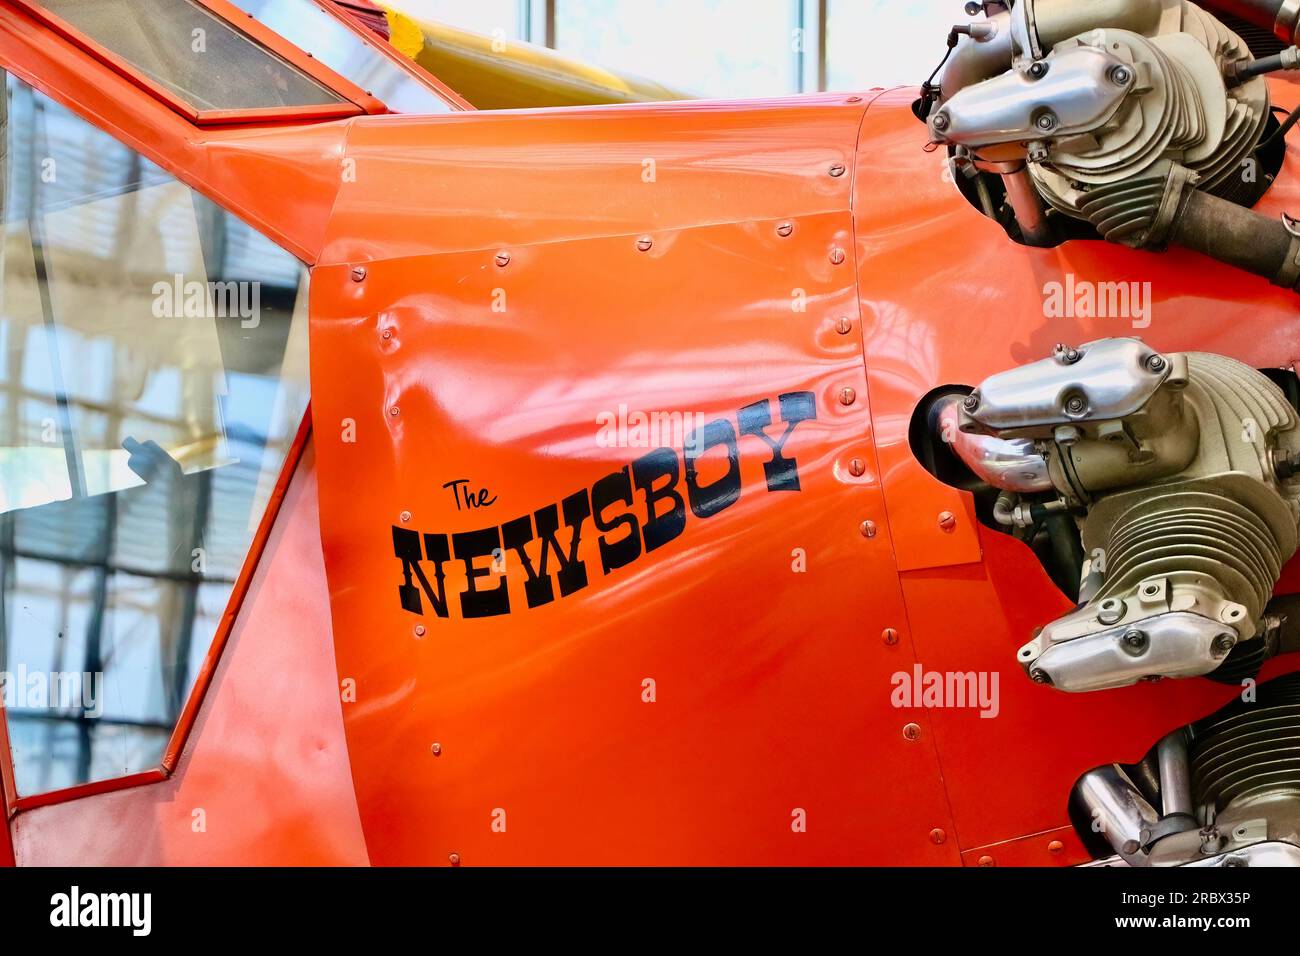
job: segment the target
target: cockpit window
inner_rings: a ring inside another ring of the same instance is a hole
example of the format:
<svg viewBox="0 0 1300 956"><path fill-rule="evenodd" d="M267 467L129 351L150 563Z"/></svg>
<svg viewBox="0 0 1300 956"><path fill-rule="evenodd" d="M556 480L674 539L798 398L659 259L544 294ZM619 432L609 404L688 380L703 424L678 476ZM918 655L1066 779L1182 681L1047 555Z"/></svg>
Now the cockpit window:
<svg viewBox="0 0 1300 956"><path fill-rule="evenodd" d="M157 768L212 644L307 407L306 270L293 256L138 154L16 78L6 78L0 126L3 231L0 261L0 680L19 798Z"/></svg>
<svg viewBox="0 0 1300 956"><path fill-rule="evenodd" d="M375 41L347 25L313 0L232 0L233 4L361 89L373 95L391 112L415 114L434 114L450 111L451 103L427 83L417 78L424 69L400 56L385 55Z"/></svg>
<svg viewBox="0 0 1300 956"><path fill-rule="evenodd" d="M189 105L196 113L339 105L348 103L343 97L193 0L39 0L40 6Z"/></svg>

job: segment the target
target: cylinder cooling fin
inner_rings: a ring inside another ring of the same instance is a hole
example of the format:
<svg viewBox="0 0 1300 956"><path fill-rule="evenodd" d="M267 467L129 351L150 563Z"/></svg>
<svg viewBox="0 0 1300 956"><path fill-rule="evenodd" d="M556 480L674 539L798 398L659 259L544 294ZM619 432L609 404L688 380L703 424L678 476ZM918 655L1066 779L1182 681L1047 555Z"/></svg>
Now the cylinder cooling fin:
<svg viewBox="0 0 1300 956"><path fill-rule="evenodd" d="M1231 867L1300 865L1300 673L1292 673L1244 690L1241 698L1187 727L1178 728L1157 742L1140 762L1131 765L1107 764L1085 773L1077 782L1070 800L1072 818L1081 837L1104 862L1134 866L1216 866Z"/></svg>
<svg viewBox="0 0 1300 956"><path fill-rule="evenodd" d="M1300 804L1300 674L1291 674L1260 685L1254 700L1240 700L1192 726L1191 769L1195 801L1200 805L1213 806L1217 815L1224 818L1242 809L1279 801ZM1296 843L1300 827L1300 805L1290 818L1289 838Z"/></svg>
<svg viewBox="0 0 1300 956"><path fill-rule="evenodd" d="M1283 567L1300 545L1300 416L1281 388L1266 375L1226 356L1204 353L1160 353L1134 337L1059 346L1043 360L993 375L968 392L941 391L922 412L932 435L970 478L963 486L994 501L983 510L993 524L1031 543L1046 532L1057 572L1069 565L1075 580L1062 588L1079 602L1073 611L1040 625L1015 655L1029 678L1066 692L1097 691L1155 679L1213 675L1222 668L1224 680L1250 677L1283 646L1279 638L1286 615L1270 610ZM964 484L950 468L934 472L955 484Z"/></svg>
<svg viewBox="0 0 1300 956"><path fill-rule="evenodd" d="M926 121L932 143L947 146L958 184L984 213L1000 220L1015 239L1039 247L1086 236L1155 251L1180 244L1291 289L1300 288L1300 234L1286 217L1272 219L1251 211L1280 171L1285 146L1270 100L1267 72L1300 68L1300 49L1258 56L1250 43L1202 3L1178 0L1012 0L982 21L955 25L949 41L953 48L938 85L925 84L915 112ZM1276 25L1280 35L1294 37L1286 4L1278 9L1229 2L1231 22Z"/></svg>

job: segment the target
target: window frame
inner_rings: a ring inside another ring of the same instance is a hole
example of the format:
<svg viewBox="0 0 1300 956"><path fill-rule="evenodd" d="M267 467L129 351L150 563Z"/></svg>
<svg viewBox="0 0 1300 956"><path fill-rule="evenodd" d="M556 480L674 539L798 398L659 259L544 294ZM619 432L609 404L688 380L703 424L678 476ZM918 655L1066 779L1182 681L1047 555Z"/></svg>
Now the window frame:
<svg viewBox="0 0 1300 956"><path fill-rule="evenodd" d="M244 34L344 100L342 103L237 109L202 110L145 74L127 60L110 50L46 8L40 0L10 0L36 20L96 59L197 126L204 127L273 122L296 122L337 119L390 112L386 105L226 0L192 0L236 31Z"/></svg>
<svg viewBox="0 0 1300 956"><path fill-rule="evenodd" d="M8 824L19 812L168 780L176 770L221 661L225 649L312 431L311 394L245 555L220 620L156 767L112 778L97 780L26 796L18 795L6 709L0 700L0 794L6 824L0 837L0 865L4 865L5 847L10 837ZM0 71L9 73L36 90L60 102L81 121L129 149L155 162L177 181L243 221L300 261L308 271L308 283L316 260L285 246L277 235L268 234L261 218L249 220L244 211L233 207L210 189L201 188L183 167L154 149L143 148L128 131L96 120L94 111L78 99L59 95L0 51ZM29 0L11 0L15 4L26 7Z"/></svg>

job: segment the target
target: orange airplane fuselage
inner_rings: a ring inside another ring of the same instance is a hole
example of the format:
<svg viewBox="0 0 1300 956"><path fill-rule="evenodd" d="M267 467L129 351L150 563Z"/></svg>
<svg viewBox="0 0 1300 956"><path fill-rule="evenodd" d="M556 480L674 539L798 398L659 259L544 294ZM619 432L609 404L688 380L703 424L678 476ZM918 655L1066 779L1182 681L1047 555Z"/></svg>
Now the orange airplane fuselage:
<svg viewBox="0 0 1300 956"><path fill-rule="evenodd" d="M17 805L7 778L13 856L18 864L1076 864L1090 859L1069 821L1066 798L1080 773L1109 760L1137 760L1159 737L1229 701L1235 689L1194 678L1076 696L1031 683L1013 659L1034 628L1071 607L1026 546L979 525L970 495L937 481L914 457L907 436L915 407L928 392L1048 355L1053 344L1135 334L1162 351L1216 351L1260 368L1290 366L1300 352L1293 295L1186 251L1153 254L1082 240L1043 250L1017 246L962 198L910 109L913 91L425 116L382 115L198 129L115 71L7 3L0 5L0 64L253 225L310 265L311 433L281 479L285 499L248 567L249 582L176 765L136 786ZM1153 323L1137 331L1127 317L1046 317L1044 287L1071 280L1151 283ZM896 674L985 673L996 705L938 708L894 694ZM1300 206L1296 157L1290 155L1261 212ZM1276 100L1295 106L1294 86L1277 83Z"/></svg>

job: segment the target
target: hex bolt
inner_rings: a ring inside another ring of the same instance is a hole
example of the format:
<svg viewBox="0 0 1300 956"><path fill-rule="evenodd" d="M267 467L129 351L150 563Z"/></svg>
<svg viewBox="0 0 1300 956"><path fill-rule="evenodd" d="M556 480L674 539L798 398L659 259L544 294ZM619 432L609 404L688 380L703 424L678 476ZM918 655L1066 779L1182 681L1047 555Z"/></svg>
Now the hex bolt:
<svg viewBox="0 0 1300 956"><path fill-rule="evenodd" d="M869 520L864 520L859 527L860 533L867 538L873 538L876 534L876 526L874 522Z"/></svg>
<svg viewBox="0 0 1300 956"><path fill-rule="evenodd" d="M1121 66L1116 66L1111 71L1110 78L1116 85L1123 86L1127 86L1132 78L1132 73L1127 67Z"/></svg>
<svg viewBox="0 0 1300 956"><path fill-rule="evenodd" d="M440 756L442 751L442 745L438 742L434 742L431 747L431 753L435 756Z"/></svg>
<svg viewBox="0 0 1300 956"><path fill-rule="evenodd" d="M932 123L934 129L942 132L948 129L950 124L950 119L947 113L941 111L934 116Z"/></svg>
<svg viewBox="0 0 1300 956"><path fill-rule="evenodd" d="M1147 358L1145 364L1147 369L1154 373L1162 372L1167 366L1167 361L1162 355L1154 354Z"/></svg>
<svg viewBox="0 0 1300 956"><path fill-rule="evenodd" d="M909 723L904 726L902 731L904 738L910 741L915 741L919 739L921 735L921 729L917 723Z"/></svg>
<svg viewBox="0 0 1300 956"><path fill-rule="evenodd" d="M935 828L930 831L929 837L932 843L939 845L943 844L946 839L946 834L944 830L940 828Z"/></svg>
<svg viewBox="0 0 1300 956"><path fill-rule="evenodd" d="M841 316L836 323L836 329L839 334L848 334L852 329L852 323L850 318L846 316Z"/></svg>
<svg viewBox="0 0 1300 956"><path fill-rule="evenodd" d="M779 223L776 229L777 234L782 237L787 237L791 235L793 231L793 223L787 221Z"/></svg>
<svg viewBox="0 0 1300 956"><path fill-rule="evenodd" d="M856 391L851 387L846 386L841 391L839 395L839 399L842 405L849 406L855 403L856 397Z"/></svg>
<svg viewBox="0 0 1300 956"><path fill-rule="evenodd" d="M979 407L981 400L980 394L976 391L966 396L963 402L963 407L969 412L973 412Z"/></svg>
<svg viewBox="0 0 1300 956"><path fill-rule="evenodd" d="M842 163L834 163L829 168L829 175L836 178L841 177L847 169Z"/></svg>
<svg viewBox="0 0 1300 956"><path fill-rule="evenodd" d="M1033 669L1030 673L1031 680L1038 684L1051 685L1051 679L1049 675L1040 669Z"/></svg>
<svg viewBox="0 0 1300 956"><path fill-rule="evenodd" d="M1236 638L1232 635L1225 632L1216 636L1212 645L1212 650L1216 655L1225 655L1236 645Z"/></svg>
<svg viewBox="0 0 1300 956"><path fill-rule="evenodd" d="M495 257L495 264L499 267L503 268L509 264L511 257L508 251L502 250L497 253Z"/></svg>
<svg viewBox="0 0 1300 956"><path fill-rule="evenodd" d="M366 267L358 266L351 269L351 277L354 282L361 282L367 277L367 272Z"/></svg>
<svg viewBox="0 0 1300 956"><path fill-rule="evenodd" d="M1124 604L1117 599L1109 598L1102 601L1097 614L1097 618L1100 623L1110 626L1117 623L1124 617Z"/></svg>
<svg viewBox="0 0 1300 956"><path fill-rule="evenodd" d="M865 473L865 465L862 459L854 458L850 460L848 468L850 474L855 477L859 477Z"/></svg>
<svg viewBox="0 0 1300 956"><path fill-rule="evenodd" d="M944 511L938 515L938 524L941 529L946 532L950 532L956 527L957 521L956 517L952 512Z"/></svg>
<svg viewBox="0 0 1300 956"><path fill-rule="evenodd" d="M830 262L835 265L839 265L843 263L846 257L843 249L836 247L831 250L829 256Z"/></svg>
<svg viewBox="0 0 1300 956"><path fill-rule="evenodd" d="M898 645L899 637L898 632L895 628L889 627L882 630L882 639L885 645L890 646Z"/></svg>
<svg viewBox="0 0 1300 956"><path fill-rule="evenodd" d="M636 247L639 251L644 252L650 250L653 245L653 240L648 236L641 236L636 243Z"/></svg>
<svg viewBox="0 0 1300 956"><path fill-rule="evenodd" d="M1053 438L1059 444L1065 446L1071 446L1078 443L1082 438L1082 432L1076 426L1070 425L1061 425L1054 428Z"/></svg>
<svg viewBox="0 0 1300 956"><path fill-rule="evenodd" d="M1134 656L1141 656L1146 650L1149 642L1146 633L1138 629L1130 629L1123 634L1122 643L1126 651Z"/></svg>
<svg viewBox="0 0 1300 956"><path fill-rule="evenodd" d="M1043 113L1035 120L1035 124L1038 129L1047 132L1054 130L1058 124L1058 120L1054 113L1049 111Z"/></svg>
<svg viewBox="0 0 1300 956"><path fill-rule="evenodd" d="M1057 358L1064 364L1073 364L1079 361L1082 356L1078 349L1061 344L1057 344L1054 351Z"/></svg>
<svg viewBox="0 0 1300 956"><path fill-rule="evenodd" d="M1033 79L1040 79L1047 74L1049 69L1048 64L1042 61L1036 61L1030 65L1028 72Z"/></svg>
<svg viewBox="0 0 1300 956"><path fill-rule="evenodd" d="M414 634L418 639L424 637L426 633L426 627L422 624L418 624L413 628Z"/></svg>
<svg viewBox="0 0 1300 956"><path fill-rule="evenodd" d="M1076 395L1068 398L1064 405L1065 413L1072 415L1081 415L1086 409L1086 402L1083 397Z"/></svg>

